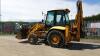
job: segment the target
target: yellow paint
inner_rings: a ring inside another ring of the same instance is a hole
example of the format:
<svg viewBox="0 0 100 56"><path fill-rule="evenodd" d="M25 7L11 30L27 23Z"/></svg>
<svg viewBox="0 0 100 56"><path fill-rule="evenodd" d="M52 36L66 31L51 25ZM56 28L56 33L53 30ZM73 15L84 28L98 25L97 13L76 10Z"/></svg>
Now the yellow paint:
<svg viewBox="0 0 100 56"><path fill-rule="evenodd" d="M65 40L68 44L71 40L70 31L70 27L68 26L66 26L65 33Z"/></svg>
<svg viewBox="0 0 100 56"><path fill-rule="evenodd" d="M65 27L61 26L55 26L51 28L50 29L50 30L54 29L59 30L65 30Z"/></svg>

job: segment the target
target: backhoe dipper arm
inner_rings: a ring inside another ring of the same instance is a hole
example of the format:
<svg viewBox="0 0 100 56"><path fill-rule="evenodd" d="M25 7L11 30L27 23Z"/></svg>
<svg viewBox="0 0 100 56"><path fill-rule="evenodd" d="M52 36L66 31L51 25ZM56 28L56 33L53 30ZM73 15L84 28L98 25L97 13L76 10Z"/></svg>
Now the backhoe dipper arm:
<svg viewBox="0 0 100 56"><path fill-rule="evenodd" d="M82 4L82 0L78 0L77 3L77 13L75 19L75 21L73 25L74 26L72 27L77 29L76 37L78 42L79 40L80 42L80 37L82 36L81 32L82 34L83 21L83 13Z"/></svg>

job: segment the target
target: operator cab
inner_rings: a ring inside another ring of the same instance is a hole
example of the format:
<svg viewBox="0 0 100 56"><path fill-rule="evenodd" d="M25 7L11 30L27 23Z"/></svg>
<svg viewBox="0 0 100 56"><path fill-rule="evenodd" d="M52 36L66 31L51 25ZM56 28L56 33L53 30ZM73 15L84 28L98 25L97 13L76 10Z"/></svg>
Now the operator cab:
<svg viewBox="0 0 100 56"><path fill-rule="evenodd" d="M69 20L68 13L71 12L67 9L63 9L61 10L51 10L47 12L47 16L45 22L46 25L49 26L62 26L69 25Z"/></svg>

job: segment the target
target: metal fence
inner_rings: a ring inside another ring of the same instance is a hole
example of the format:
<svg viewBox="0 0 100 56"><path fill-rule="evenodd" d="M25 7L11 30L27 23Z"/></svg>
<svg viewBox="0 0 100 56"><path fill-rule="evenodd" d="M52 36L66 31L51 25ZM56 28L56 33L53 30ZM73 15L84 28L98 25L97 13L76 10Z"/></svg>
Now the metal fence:
<svg viewBox="0 0 100 56"><path fill-rule="evenodd" d="M7 22L6 23L2 22L1 24L0 22L0 33L10 34L14 33L15 27L15 23L11 23Z"/></svg>
<svg viewBox="0 0 100 56"><path fill-rule="evenodd" d="M30 24L30 25L34 23L22 22L0 22L0 34L14 34L17 29L19 26L19 25L26 24Z"/></svg>
<svg viewBox="0 0 100 56"><path fill-rule="evenodd" d="M86 36L100 36L100 28L94 28L96 29L92 28L87 28L85 31Z"/></svg>
<svg viewBox="0 0 100 56"><path fill-rule="evenodd" d="M93 37L100 37L100 20L95 21L97 20L93 21L95 20L91 21L85 21L84 24L84 28L85 36L88 37L88 36Z"/></svg>

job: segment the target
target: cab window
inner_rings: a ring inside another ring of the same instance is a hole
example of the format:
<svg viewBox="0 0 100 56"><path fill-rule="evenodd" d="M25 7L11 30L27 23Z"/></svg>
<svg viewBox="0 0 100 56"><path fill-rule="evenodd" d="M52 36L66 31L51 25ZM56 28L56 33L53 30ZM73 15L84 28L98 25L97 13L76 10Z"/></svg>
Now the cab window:
<svg viewBox="0 0 100 56"><path fill-rule="evenodd" d="M53 25L54 23L54 12L48 12L46 21L46 25Z"/></svg>

